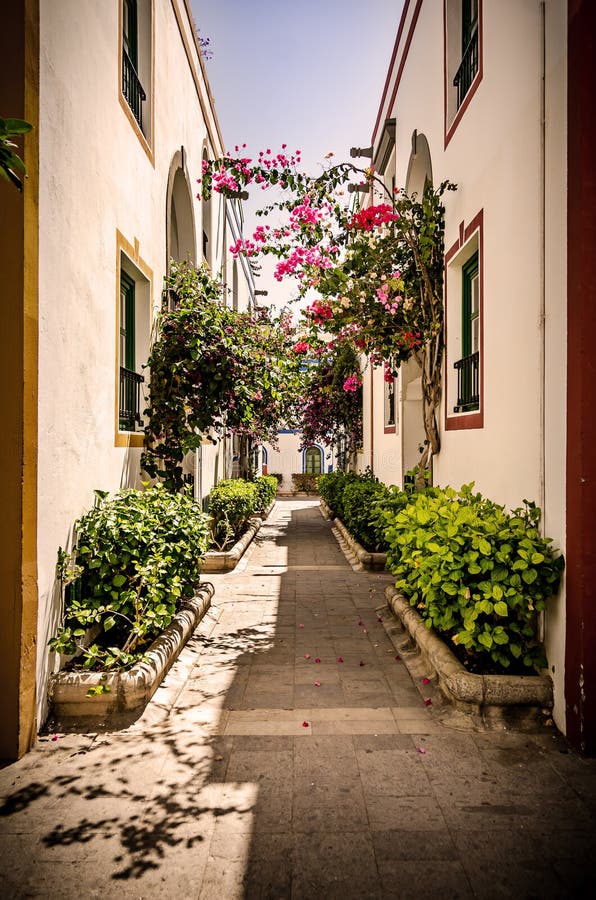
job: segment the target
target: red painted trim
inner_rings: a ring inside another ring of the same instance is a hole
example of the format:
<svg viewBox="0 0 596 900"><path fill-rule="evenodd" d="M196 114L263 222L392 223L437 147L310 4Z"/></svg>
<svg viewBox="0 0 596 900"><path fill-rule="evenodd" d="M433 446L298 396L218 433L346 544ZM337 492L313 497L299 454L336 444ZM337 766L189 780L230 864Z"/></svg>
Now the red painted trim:
<svg viewBox="0 0 596 900"><path fill-rule="evenodd" d="M409 50L416 25L420 9L422 4L422 0L417 0L416 6L414 10L410 26L396 77L395 83L387 109L388 114L392 110ZM383 100L381 105L373 133L372 142L374 146L383 109ZM402 20L400 23L400 30L398 33L398 43L406 16L402 15ZM388 88L389 76L385 85ZM407 0L407 4L404 10L405 14L409 0ZM395 60L393 56L392 63ZM385 99L385 93L382 98Z"/></svg>
<svg viewBox="0 0 596 900"><path fill-rule="evenodd" d="M450 125L448 127L448 110L447 97L448 93L447 78L447 45L446 0L443 0L443 34L444 56L443 60L444 84L444 128L445 132L444 147L446 149L467 108L478 88L483 76L483 17L482 0L479 0L478 17L478 51L479 55L478 66L478 71L463 101Z"/></svg>
<svg viewBox="0 0 596 900"><path fill-rule="evenodd" d="M483 234L483 210L480 210L466 227L462 221L459 231L459 238L450 248L445 256L445 273L444 277L445 313L444 333L445 347L445 431L453 431L479 429L484 428L484 285ZM453 408L453 402L449 395L447 374L449 370L448 345L447 286L447 271L449 263L452 259L475 232L479 234L478 246L480 295L479 304L480 328L480 381L479 386L480 410L469 413L450 414L449 410Z"/></svg>
<svg viewBox="0 0 596 900"><path fill-rule="evenodd" d="M596 452L596 392L593 387L596 382L596 281L593 264L596 241L596 176L594 168L594 147L596 143L596 118L586 112L593 107L593 87L596 82L596 4L591 0L568 0L567 141L568 186L567 197L567 400L566 517L566 641L565 674L566 736L581 753L596 755Z"/></svg>

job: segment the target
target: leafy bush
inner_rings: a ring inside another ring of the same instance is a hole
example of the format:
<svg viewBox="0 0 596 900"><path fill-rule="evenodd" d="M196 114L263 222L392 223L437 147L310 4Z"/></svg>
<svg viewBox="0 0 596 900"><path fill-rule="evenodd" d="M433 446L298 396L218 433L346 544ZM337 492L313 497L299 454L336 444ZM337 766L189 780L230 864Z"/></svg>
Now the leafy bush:
<svg viewBox="0 0 596 900"><path fill-rule="evenodd" d="M472 484L461 488L459 493L452 489L434 489L412 496L411 503L399 509L399 503L383 512L386 524L385 535L389 545L388 566L397 577L396 586L418 610L428 626L452 640L460 657L468 663L484 659L502 670L514 663L528 670L545 664L544 652L537 636L537 618L547 599L556 592L564 562L552 549L550 540L541 538L538 531L540 509L525 500L525 506L508 514L503 507L472 492Z"/></svg>
<svg viewBox="0 0 596 900"><path fill-rule="evenodd" d="M291 475L294 488L295 491L310 493L317 493L317 476L313 474L303 473L296 473Z"/></svg>
<svg viewBox="0 0 596 900"><path fill-rule="evenodd" d="M387 546L384 534L385 522L378 514L379 506L385 503L390 495L390 489L380 482L369 477L359 477L352 479L346 479L341 502L343 512L341 518L351 535L367 550L372 552L385 551Z"/></svg>
<svg viewBox="0 0 596 900"><path fill-rule="evenodd" d="M258 495L257 510L261 511L267 509L275 499L278 483L276 476L260 476L255 479L255 484L257 488Z"/></svg>
<svg viewBox="0 0 596 900"><path fill-rule="evenodd" d="M211 536L214 545L220 549L224 549L234 543L241 535L249 518L260 508L260 490L256 482L248 482L240 478L222 480L210 492L209 510L211 518Z"/></svg>
<svg viewBox="0 0 596 900"><path fill-rule="evenodd" d="M67 591L64 626L50 643L51 649L64 654L75 654L88 627L98 624L101 629L99 641L83 651L84 667L125 667L131 665L143 650L170 622L181 601L192 596L199 579L201 558L208 544L208 519L196 502L185 494L173 494L158 485L146 491L122 490L109 499L106 492L96 491L97 505L74 524L77 542L72 556L60 550L58 571L64 583L72 587Z"/></svg>
<svg viewBox="0 0 596 900"><path fill-rule="evenodd" d="M281 473L269 473L268 477L274 478L278 481L277 482L280 486L283 481L283 474Z"/></svg>
<svg viewBox="0 0 596 900"><path fill-rule="evenodd" d="M333 512L343 520L343 495L346 485L352 481L356 480L360 477L354 473L346 473L339 469L333 472L324 474L317 476L317 488L320 495Z"/></svg>

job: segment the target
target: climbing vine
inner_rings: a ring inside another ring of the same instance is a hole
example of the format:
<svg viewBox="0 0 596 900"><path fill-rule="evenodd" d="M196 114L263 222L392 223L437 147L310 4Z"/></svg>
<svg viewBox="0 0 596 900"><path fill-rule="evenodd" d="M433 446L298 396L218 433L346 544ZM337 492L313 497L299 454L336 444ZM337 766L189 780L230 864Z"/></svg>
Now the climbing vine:
<svg viewBox="0 0 596 900"><path fill-rule="evenodd" d="M149 475L163 479L168 488L175 490L182 486L182 462L186 453L197 449L206 433L217 439L226 429L259 442L275 441L280 424L291 418L301 385L300 358L291 350L296 339L288 312L273 317L267 309L239 312L223 305L221 284L211 278L208 269L196 269L185 263L175 263L166 279L166 292L174 301L174 308L163 310L158 320L157 337L153 344L147 365L151 372L150 388L142 465Z"/></svg>
<svg viewBox="0 0 596 900"><path fill-rule="evenodd" d="M283 225L259 225L251 238L238 240L231 252L253 257L267 253L277 258L275 278L293 277L297 280L299 297L314 291L320 296L307 309L307 325L315 332L323 332L349 342L375 365L384 363L388 372L395 374L402 362L414 357L421 369L423 415L426 443L419 470L427 469L432 455L439 452L441 442L435 413L440 400L444 318L443 301L444 213L443 193L456 187L445 181L436 190L428 183L421 197L390 190L372 169L360 169L352 164L329 165L316 179L299 172L300 153L288 154L284 146L276 156L268 148L256 161L241 154L204 162L201 189L205 198L215 191L230 197L250 184L265 189L282 188L280 196L260 211L262 216L283 212ZM370 205L360 208L348 201L348 185L369 194Z"/></svg>

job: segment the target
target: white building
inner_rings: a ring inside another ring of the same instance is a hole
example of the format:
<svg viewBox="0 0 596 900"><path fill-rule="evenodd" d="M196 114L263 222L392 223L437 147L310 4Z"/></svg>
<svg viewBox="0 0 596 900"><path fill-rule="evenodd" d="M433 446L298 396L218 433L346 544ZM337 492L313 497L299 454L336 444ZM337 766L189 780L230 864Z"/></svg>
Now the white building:
<svg viewBox="0 0 596 900"><path fill-rule="evenodd" d="M333 448L326 444L314 444L302 449L302 434L299 430L291 429L283 429L278 432L278 440L276 448L268 443L262 446L260 458L262 474L276 474L282 476L279 486L280 493L291 493L297 490L296 485L292 478L293 475L316 475L331 472L338 466L337 454Z"/></svg>
<svg viewBox="0 0 596 900"><path fill-rule="evenodd" d="M372 138L374 168L408 192L421 191L426 177L436 186L445 179L458 184L458 190L445 196L445 345L442 402L439 414L442 447L432 464L435 484L457 486L473 480L481 493L514 509L527 497L542 507L544 531L566 555L565 585L547 610L545 639L555 692L555 721L578 747L596 752L596 616L593 591L596 572L593 352L595 332L595 278L588 260L594 258L594 61L595 5L587 0L501 0L406 0ZM382 370L367 375L364 400L365 461L384 482L401 484L405 473L419 460L418 447L423 438L419 369L410 361L391 387L384 383Z"/></svg>
<svg viewBox="0 0 596 900"><path fill-rule="evenodd" d="M203 158L221 156L224 148L187 0L17 0L4 10L1 43L4 63L0 97L1 115L24 118L35 126L23 145L28 176L23 196L5 181L0 184L3 211L1 248L4 295L1 314L4 439L2 447L2 573L0 659L4 700L0 729L0 757L12 758L26 751L44 718L47 678L53 662L46 646L59 620L62 599L55 573L58 547L68 547L74 520L92 505L94 488L113 490L138 484L147 358L155 315L161 304L163 283L170 258L205 261L226 284L228 301L241 310L251 304L254 288L251 273L241 260L234 262L226 250L239 235L242 220L235 204L217 197L206 203L197 198ZM231 471L231 440L203 446L195 459L186 460L198 497L205 498L214 481Z"/></svg>

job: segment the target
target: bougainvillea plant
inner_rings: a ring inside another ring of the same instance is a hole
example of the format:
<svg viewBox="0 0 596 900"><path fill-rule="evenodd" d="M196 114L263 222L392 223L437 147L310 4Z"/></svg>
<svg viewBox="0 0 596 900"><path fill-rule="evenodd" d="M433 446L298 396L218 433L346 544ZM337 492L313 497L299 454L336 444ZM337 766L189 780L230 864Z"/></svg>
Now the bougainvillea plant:
<svg viewBox="0 0 596 900"><path fill-rule="evenodd" d="M212 279L207 269L196 269L186 263L173 263L166 281L166 294L175 300L174 309L163 309L158 321L158 335L153 344L148 362L151 374L142 466L149 475L162 478L168 488L175 490L182 486L182 462L186 453L197 448L206 434L219 436L227 429L257 442L275 442L280 424L291 419L302 381L300 356L291 350L297 339L287 310L274 317L263 307L247 312L239 312L221 304L222 285Z"/></svg>
<svg viewBox="0 0 596 900"><path fill-rule="evenodd" d="M445 181L435 191L429 183L420 197L389 190L373 169L360 169L350 163L329 166L314 179L299 171L300 153L288 154L284 146L275 156L268 148L255 161L243 154L244 149L236 148L237 154L204 163L200 190L206 199L214 191L230 197L250 185L282 188L280 196L259 212L267 217L274 212L285 214L283 225L259 225L251 239L238 241L231 252L251 257L266 253L278 258L274 276L280 280L290 275L298 281L300 297L315 290L321 297L309 305L308 322L313 329L349 341L374 364L384 363L390 373L396 373L401 363L414 356L421 369L426 448L419 466L424 470L441 447L435 412L440 398L440 377L443 354L443 263L444 210L441 197L455 186ZM349 182L368 193L370 204L358 210L346 200Z"/></svg>
<svg viewBox="0 0 596 900"><path fill-rule="evenodd" d="M319 443L333 446L338 454L348 460L362 443L362 379L358 355L350 342L340 341L324 345L317 351L318 363L309 367L306 378L306 384L299 407L299 414L302 437L301 449Z"/></svg>

